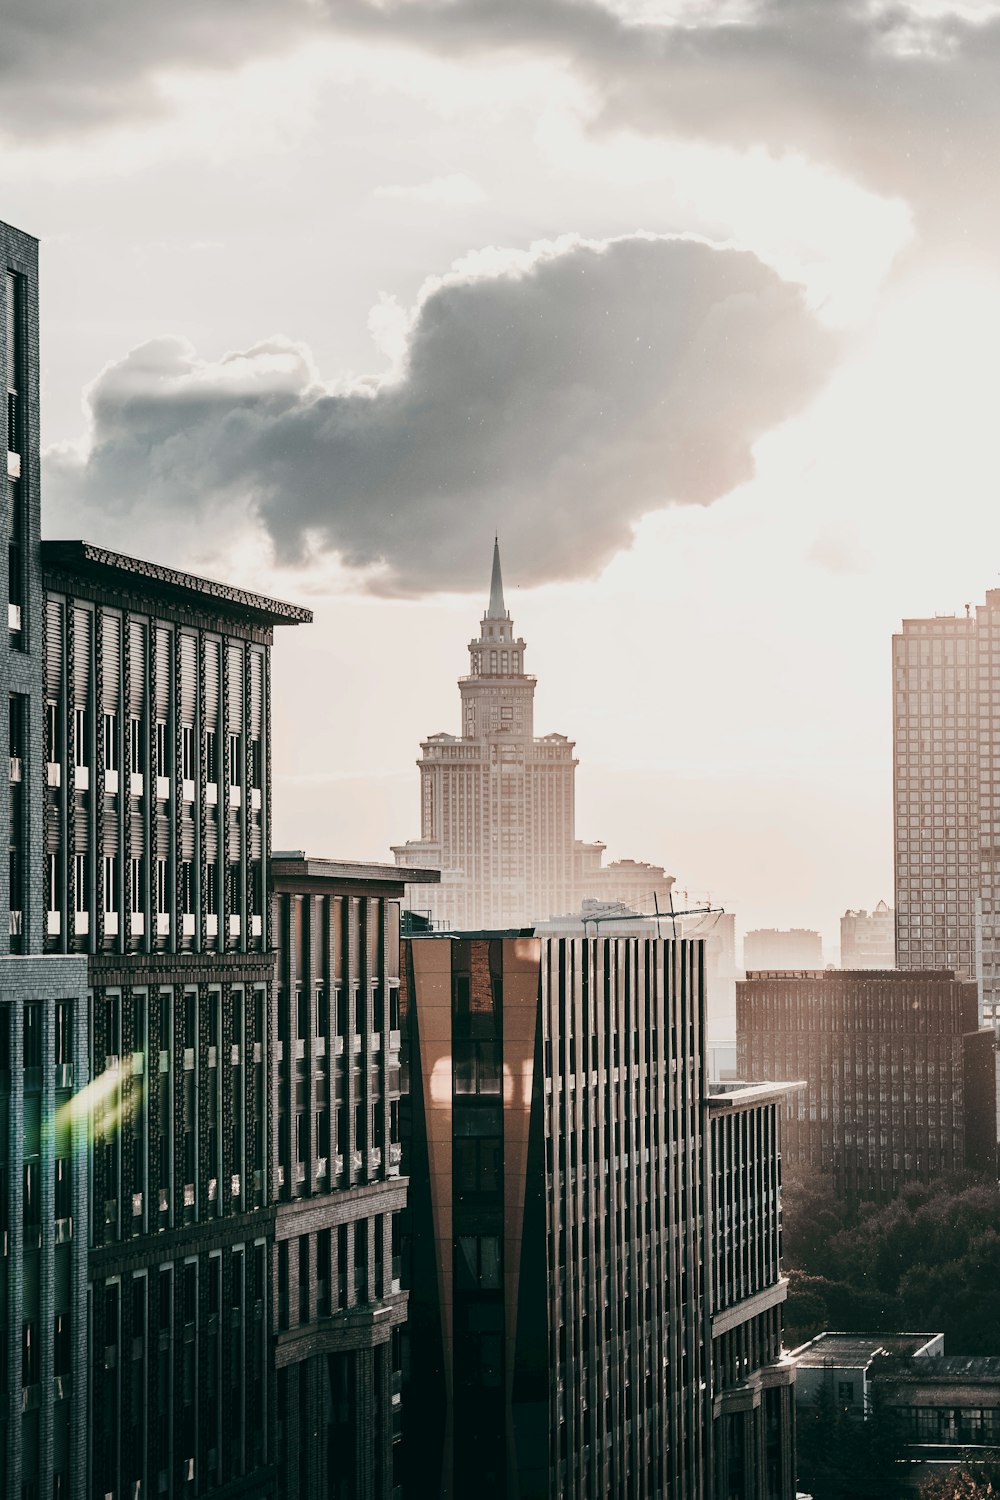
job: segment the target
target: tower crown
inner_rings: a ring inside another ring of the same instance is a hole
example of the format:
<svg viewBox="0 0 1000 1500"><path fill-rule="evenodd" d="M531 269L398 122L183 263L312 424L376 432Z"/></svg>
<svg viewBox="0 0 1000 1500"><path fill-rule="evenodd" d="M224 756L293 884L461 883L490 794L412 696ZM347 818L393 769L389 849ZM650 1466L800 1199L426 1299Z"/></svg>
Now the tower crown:
<svg viewBox="0 0 1000 1500"><path fill-rule="evenodd" d="M493 556L489 603L482 619L480 643L494 644L498 642L509 644L513 642L513 628L509 612L505 608L498 537L495 537Z"/></svg>

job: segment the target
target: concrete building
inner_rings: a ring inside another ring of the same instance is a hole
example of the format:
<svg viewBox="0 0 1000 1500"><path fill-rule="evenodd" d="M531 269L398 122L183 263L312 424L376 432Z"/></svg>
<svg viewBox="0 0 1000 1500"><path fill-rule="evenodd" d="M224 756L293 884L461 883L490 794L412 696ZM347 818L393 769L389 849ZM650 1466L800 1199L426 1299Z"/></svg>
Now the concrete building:
<svg viewBox="0 0 1000 1500"><path fill-rule="evenodd" d="M907 1445L908 1475L914 1485L963 1461L975 1463L977 1456L993 1456L1000 1447L1000 1356L947 1356L942 1334L825 1332L793 1352L797 1365L796 1400L800 1408L809 1406L823 1390L835 1405L862 1420L876 1408L897 1418Z"/></svg>
<svg viewBox="0 0 1000 1500"><path fill-rule="evenodd" d="M703 946L639 937L542 938L497 932L409 938L403 945L401 1008L404 1031L403 1166L411 1182L403 1243L405 1283L410 1286L409 1378L404 1387L405 1467L422 1495L560 1500L713 1497L783 1500L793 1495L792 1365L782 1356L778 1137L783 1086L709 1092L705 1077Z"/></svg>
<svg viewBox="0 0 1000 1500"><path fill-rule="evenodd" d="M822 939L818 932L805 929L756 929L746 933L744 939L744 970L819 969L823 967Z"/></svg>
<svg viewBox="0 0 1000 1500"><path fill-rule="evenodd" d="M787 1166L829 1174L837 1192L849 1198L891 1199L906 1182L926 1181L946 1171L996 1171L995 1037L990 1029L979 1029L976 985L939 973L831 970L752 972L737 985L738 1068L742 1075L765 1079L804 1078L808 1090L789 1103L782 1156Z"/></svg>
<svg viewBox="0 0 1000 1500"><path fill-rule="evenodd" d="M307 858L303 853L282 853L272 859L272 927L278 962L272 1009L272 1198L276 1205L273 1256L278 1497L290 1500L389 1500L399 1483L401 1332L406 1316L406 1293L401 1289L398 1220L406 1195L399 1131L401 1032L399 995L400 905L405 881L431 883L437 872Z"/></svg>
<svg viewBox="0 0 1000 1500"><path fill-rule="evenodd" d="M870 969L892 969L895 965L895 912L883 900L870 913L863 909L846 911L840 920L840 967L847 970Z"/></svg>
<svg viewBox="0 0 1000 1500"><path fill-rule="evenodd" d="M461 700L461 734L435 733L420 745L421 838L392 848L399 865L440 869L441 885L407 892L410 906L428 913L437 929L457 931L530 926L555 914L577 910L583 898L626 901L644 912L667 906L673 881L661 867L627 860L603 867L603 844L578 842L575 831L575 743L555 732L538 738L534 730L535 677L525 672L525 641L517 636L504 602L499 549L495 543L489 602L476 637L469 644L470 672L458 681Z"/></svg>

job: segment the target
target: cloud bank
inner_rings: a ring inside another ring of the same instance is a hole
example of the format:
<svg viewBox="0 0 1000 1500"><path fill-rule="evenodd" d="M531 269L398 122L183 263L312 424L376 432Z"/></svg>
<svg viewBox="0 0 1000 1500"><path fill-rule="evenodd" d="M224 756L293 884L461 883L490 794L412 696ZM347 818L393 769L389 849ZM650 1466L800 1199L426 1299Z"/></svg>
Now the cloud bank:
<svg viewBox="0 0 1000 1500"><path fill-rule="evenodd" d="M509 567L525 584L590 575L631 540L633 522L666 504L707 505L753 475L753 444L762 434L803 407L829 370L837 343L811 318L801 294L749 254L682 237L632 236L600 243L571 238L521 252L485 251L427 288L414 312L402 364L392 377L336 392L321 385L305 350L275 338L211 364L175 337L146 343L104 371L89 391L92 439L87 454L50 454L45 481L63 523L113 542L124 516L139 534L166 511L179 540L187 528L222 540L237 516L256 518L283 564L335 553L349 568L376 569L374 586L400 595L479 586L485 545L499 529Z"/></svg>

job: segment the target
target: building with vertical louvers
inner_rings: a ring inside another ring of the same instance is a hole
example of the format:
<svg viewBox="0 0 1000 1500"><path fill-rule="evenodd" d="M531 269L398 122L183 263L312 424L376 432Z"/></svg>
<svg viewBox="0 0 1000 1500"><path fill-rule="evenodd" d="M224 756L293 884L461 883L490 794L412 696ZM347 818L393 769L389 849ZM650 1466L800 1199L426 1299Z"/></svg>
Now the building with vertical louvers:
<svg viewBox="0 0 1000 1500"><path fill-rule="evenodd" d="M279 1497L289 1500L389 1500L399 1482L401 1333L407 1298L400 1281L398 1218L405 1201L399 1129L401 1031L399 1008L400 902L405 882L434 882L438 873L315 859L281 853L272 860L273 934L279 962L273 996L272 1186L275 1205L274 1310Z"/></svg>
<svg viewBox="0 0 1000 1500"><path fill-rule="evenodd" d="M92 995L89 1031L92 1095L89 1339L91 1402L90 1493L95 1497L202 1492L233 1485L264 1493L274 1458L269 1403L271 1222L267 1135L273 959L265 899L270 834L269 649L273 627L309 619L309 612L79 543L43 543L41 553L45 600L44 727L45 950L86 956Z"/></svg>
<svg viewBox="0 0 1000 1500"><path fill-rule="evenodd" d="M402 945L403 1169L411 1183L403 1237L404 1284L410 1288L408 1379L404 1379L404 1471L420 1496L518 1497L522 1500L700 1500L705 1497L788 1500L794 1495L792 1367L782 1356L778 1145L781 1087L708 1094L705 1076L703 944L638 937L540 938L512 933L413 936Z"/></svg>
<svg viewBox="0 0 1000 1500"><path fill-rule="evenodd" d="M829 1175L837 1192L848 1197L887 1201L907 1182L925 1182L941 1173L970 1170L996 1171L995 1039L991 1029L979 1029L976 985L943 972L844 971L832 970L753 972L737 985L738 1070L746 1077L805 1079L808 1089L789 1102L783 1140L783 1159L788 1165Z"/></svg>

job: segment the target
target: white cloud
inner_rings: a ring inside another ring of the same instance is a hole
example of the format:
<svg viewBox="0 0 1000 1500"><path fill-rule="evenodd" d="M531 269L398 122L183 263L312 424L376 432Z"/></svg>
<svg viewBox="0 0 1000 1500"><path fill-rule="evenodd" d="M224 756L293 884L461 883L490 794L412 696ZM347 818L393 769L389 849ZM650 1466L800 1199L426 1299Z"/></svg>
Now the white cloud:
<svg viewBox="0 0 1000 1500"><path fill-rule="evenodd" d="M481 185L465 173L453 173L436 177L424 182L407 185L400 184L379 186L374 189L374 196L446 207L475 205L484 202L487 196Z"/></svg>

